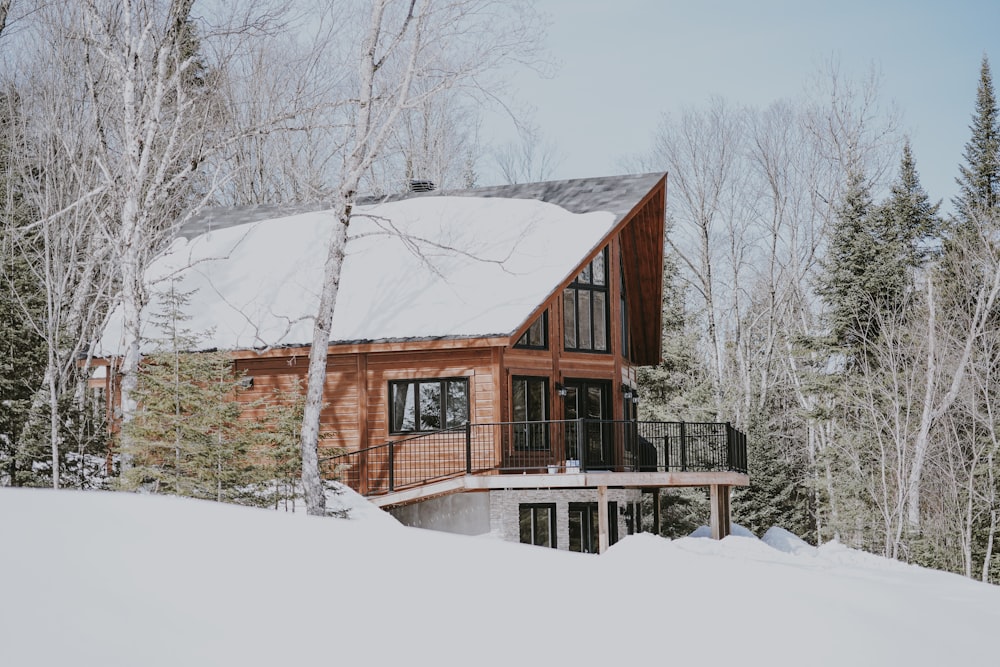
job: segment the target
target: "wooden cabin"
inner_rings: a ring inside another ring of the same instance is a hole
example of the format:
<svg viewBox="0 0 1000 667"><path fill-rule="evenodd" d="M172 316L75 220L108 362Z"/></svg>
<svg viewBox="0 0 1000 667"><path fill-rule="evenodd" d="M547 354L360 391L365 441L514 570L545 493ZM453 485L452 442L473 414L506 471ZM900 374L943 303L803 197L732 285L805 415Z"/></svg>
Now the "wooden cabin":
<svg viewBox="0 0 1000 667"><path fill-rule="evenodd" d="M507 539L578 551L599 551L626 533L645 529L639 508L642 494L673 486L701 486L710 488L713 534L719 538L729 533L729 489L747 483L745 438L728 424L693 424L637 421L636 368L660 362L662 275L666 173L489 187L453 193L423 192L361 202L352 225L330 346L320 452L326 475L338 477L407 524L470 534L495 533ZM182 290L194 290L188 328L214 331L205 348L232 349L237 367L253 380L248 401L305 378L312 324L305 317L314 307L325 249L323 238L335 220L318 207L211 210L192 223L147 276L180 276ZM111 356L122 338L111 325L102 344Z"/></svg>

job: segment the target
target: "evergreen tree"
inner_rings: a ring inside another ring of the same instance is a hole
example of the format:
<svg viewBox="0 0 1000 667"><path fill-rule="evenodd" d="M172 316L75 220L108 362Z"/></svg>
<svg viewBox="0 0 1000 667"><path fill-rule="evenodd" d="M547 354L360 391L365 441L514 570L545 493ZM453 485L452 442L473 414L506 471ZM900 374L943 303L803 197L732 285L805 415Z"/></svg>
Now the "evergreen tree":
<svg viewBox="0 0 1000 667"><path fill-rule="evenodd" d="M751 483L749 487L734 487L732 505L733 521L749 529L757 535L761 535L773 526L779 526L807 539L815 534L815 523L812 518L813 511L810 505L810 491L805 485L806 473L789 452L784 451L780 443L793 441L776 430L781 426L757 415L744 426L747 437L747 458Z"/></svg>
<svg viewBox="0 0 1000 667"><path fill-rule="evenodd" d="M843 203L838 209L828 252L822 263L823 275L818 291L828 306L831 342L836 346L852 348L877 339L881 319L902 307L914 279L914 272L925 263L932 250L932 240L939 234L942 223L938 215L939 204L932 204L921 185L910 146L908 141L903 148L898 179L892 185L890 197L880 205L873 204L868 185L859 173L850 176Z"/></svg>
<svg viewBox="0 0 1000 667"><path fill-rule="evenodd" d="M881 260L878 253L878 244L872 232L873 204L869 186L862 173L853 170L849 175L847 187L843 200L837 210L827 253L822 262L823 275L817 290L828 307L830 340L834 345L850 347L869 334L873 321L871 294L876 288L873 271L877 262Z"/></svg>
<svg viewBox="0 0 1000 667"><path fill-rule="evenodd" d="M9 247L10 237L5 236L0 277L0 394L3 398L0 402L0 484L19 484L23 481L20 467L26 463L24 436L33 395L42 382L46 352L43 339L30 326L23 310L39 311L44 307L44 294L25 263L24 256ZM42 450L42 459L48 455Z"/></svg>
<svg viewBox="0 0 1000 667"><path fill-rule="evenodd" d="M639 368L638 373L638 388L642 399L639 409L639 417L644 420L669 421L712 421L716 408L713 404L711 383L706 369L699 359L697 348L697 333L692 330L685 307L685 293L679 282L679 273L676 258L667 250L664 256L661 346L663 361L656 366Z"/></svg>
<svg viewBox="0 0 1000 667"><path fill-rule="evenodd" d="M131 457L133 465L122 474L121 484L125 488L247 504L262 505L272 502L264 490L270 479L270 467L261 464L257 451L260 429L255 421L240 418L244 408L259 406L242 403L237 399L243 390L242 375L236 372L232 358L225 352L188 352L196 347L198 338L182 326L186 318L181 311L191 295L171 291L163 296L164 310L155 316L168 338L155 341L156 349L143 360L136 392L138 408L134 419L125 426L129 436L122 453Z"/></svg>
<svg viewBox="0 0 1000 667"><path fill-rule="evenodd" d="M972 136L965 146L964 156L965 164L960 166L960 175L956 181L960 187L960 193L954 200L958 221L964 224L972 223L985 213L995 212L1000 204L1000 119L988 60L984 53L981 66L980 79L977 90L976 105L970 129Z"/></svg>
<svg viewBox="0 0 1000 667"><path fill-rule="evenodd" d="M299 445L299 434L304 406L304 389L298 381L291 390L274 389L265 407L264 423L258 434L259 451L258 464L266 467L265 475L269 480L270 489L264 494L268 504L276 509L294 509L298 495L298 481L301 470L301 451Z"/></svg>
<svg viewBox="0 0 1000 667"><path fill-rule="evenodd" d="M897 281L889 281L886 301L889 306L898 306L903 296L902 292L912 284L912 272L922 267L933 252L933 242L941 234L943 222L938 214L940 202L932 204L921 184L908 140L903 147L898 178L892 185L890 197L880 208L881 222L881 242L886 251L879 254L883 262L883 272L888 276L898 276Z"/></svg>
<svg viewBox="0 0 1000 667"><path fill-rule="evenodd" d="M31 269L23 246L32 240L22 238L20 228L31 220L31 212L25 202L20 180L14 167L12 158L19 140L14 121L17 112L16 93L0 94L0 190L3 194L0 200L0 300L0 421L0 485L23 483L22 467L33 468L26 454L25 432L34 393L42 383L46 359L44 338L31 325L32 321L41 321L45 308L45 288Z"/></svg>

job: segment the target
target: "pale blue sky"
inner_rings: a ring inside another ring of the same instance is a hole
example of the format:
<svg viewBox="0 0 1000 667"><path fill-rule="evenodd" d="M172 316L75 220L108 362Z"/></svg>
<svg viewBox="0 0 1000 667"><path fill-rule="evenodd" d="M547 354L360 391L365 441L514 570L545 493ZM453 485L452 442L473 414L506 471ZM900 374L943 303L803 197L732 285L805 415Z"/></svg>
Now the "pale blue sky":
<svg viewBox="0 0 1000 667"><path fill-rule="evenodd" d="M946 207L956 191L954 180L969 131L981 56L989 55L995 82L1000 81L1000 0L905 1L851 0L824 2L773 0L666 0L659 2L632 0L539 0L538 6L552 18L546 45L559 66L553 78L544 80L528 73L516 78L520 98L535 107L535 120L546 137L555 142L564 158L552 177L569 178L620 173L622 157L643 151L662 113L702 105L715 94L735 104L764 106L778 99L799 96L824 59L838 58L843 73L860 78L872 64L881 69L883 98L896 104L902 114L902 127L910 135L923 184L933 199L944 198ZM489 122L483 130L486 140L500 141L504 130Z"/></svg>

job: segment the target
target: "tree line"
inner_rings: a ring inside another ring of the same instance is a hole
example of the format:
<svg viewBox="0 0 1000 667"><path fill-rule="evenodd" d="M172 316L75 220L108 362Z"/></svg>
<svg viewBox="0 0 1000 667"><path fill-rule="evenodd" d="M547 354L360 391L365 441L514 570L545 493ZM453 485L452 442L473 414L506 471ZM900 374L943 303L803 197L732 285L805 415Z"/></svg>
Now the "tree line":
<svg viewBox="0 0 1000 667"><path fill-rule="evenodd" d="M996 582L1000 577L995 551L1000 510L998 412L1000 254L1000 125L989 61L983 56L967 145L956 174L959 191L947 216L921 186L916 158L892 111L880 101L878 77L848 82L833 63L818 77L813 95L761 108L737 108L720 99L662 120L651 151L639 162L670 171L664 313L664 364L642 372L647 417L732 421L749 433L751 487L734 496L735 519L759 531L777 523L817 543L833 539L891 557L933 566ZM692 499L681 499L671 511L683 516Z"/></svg>

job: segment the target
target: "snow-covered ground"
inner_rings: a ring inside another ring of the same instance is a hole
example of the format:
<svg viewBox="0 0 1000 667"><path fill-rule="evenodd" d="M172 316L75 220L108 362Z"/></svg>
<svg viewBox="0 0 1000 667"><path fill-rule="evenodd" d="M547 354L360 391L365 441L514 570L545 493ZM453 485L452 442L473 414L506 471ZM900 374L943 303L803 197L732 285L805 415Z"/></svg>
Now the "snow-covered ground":
<svg viewBox="0 0 1000 667"><path fill-rule="evenodd" d="M720 542L697 538L669 541L649 535L627 537L601 557L405 528L375 510L360 511L356 520L324 519L196 501L118 493L0 489L0 664L5 665L491 665L996 665L995 631L1000 625L1000 588L889 561L832 544L815 550L784 531L772 530L762 539L733 536Z"/></svg>

